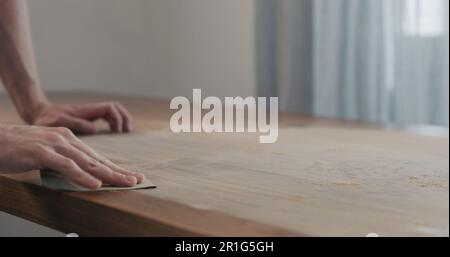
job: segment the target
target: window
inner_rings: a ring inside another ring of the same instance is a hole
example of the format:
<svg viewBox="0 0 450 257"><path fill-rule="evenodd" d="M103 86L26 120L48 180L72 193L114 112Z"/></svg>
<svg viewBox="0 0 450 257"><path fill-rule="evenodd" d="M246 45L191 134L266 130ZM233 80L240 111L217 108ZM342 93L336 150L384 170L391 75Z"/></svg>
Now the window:
<svg viewBox="0 0 450 257"><path fill-rule="evenodd" d="M435 37L440 36L444 34L446 30L446 22L445 15L447 6L444 2L449 0L405 0L403 24L403 29L406 35L410 36L423 37Z"/></svg>

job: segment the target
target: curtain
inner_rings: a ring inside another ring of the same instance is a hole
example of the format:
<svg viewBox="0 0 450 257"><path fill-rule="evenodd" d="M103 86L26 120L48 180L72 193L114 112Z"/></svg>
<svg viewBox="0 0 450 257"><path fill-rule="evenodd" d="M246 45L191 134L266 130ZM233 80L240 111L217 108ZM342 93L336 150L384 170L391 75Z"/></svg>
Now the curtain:
<svg viewBox="0 0 450 257"><path fill-rule="evenodd" d="M306 113L321 117L331 117L372 122L405 125L429 124L449 127L449 57L448 0L257 0L256 41L256 57L258 95L279 95L281 109Z"/></svg>

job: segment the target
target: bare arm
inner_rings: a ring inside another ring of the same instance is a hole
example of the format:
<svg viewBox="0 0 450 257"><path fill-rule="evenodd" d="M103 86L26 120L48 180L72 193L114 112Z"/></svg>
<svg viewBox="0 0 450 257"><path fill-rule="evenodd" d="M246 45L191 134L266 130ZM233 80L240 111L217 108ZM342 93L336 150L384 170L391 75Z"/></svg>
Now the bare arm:
<svg viewBox="0 0 450 257"><path fill-rule="evenodd" d="M26 0L0 0L0 77L14 103L19 114L26 123L35 125L56 127L61 126L69 128L75 133L88 134L96 133L96 129L92 121L99 119L104 119L109 123L111 130L118 133L127 132L132 131L132 120L131 116L125 108L118 102L108 102L88 104L68 105L55 105L48 101L41 88L32 44Z"/></svg>
<svg viewBox="0 0 450 257"><path fill-rule="evenodd" d="M38 75L30 33L26 2L25 0L0 0L0 76L20 115L26 122L32 123L35 115L35 111L48 102L40 87L40 83Z"/></svg>

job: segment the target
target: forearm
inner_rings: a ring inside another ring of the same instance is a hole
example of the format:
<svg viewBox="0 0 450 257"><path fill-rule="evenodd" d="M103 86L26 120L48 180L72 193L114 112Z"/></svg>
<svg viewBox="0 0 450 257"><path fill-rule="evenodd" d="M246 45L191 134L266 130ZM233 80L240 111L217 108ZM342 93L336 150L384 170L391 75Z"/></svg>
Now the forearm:
<svg viewBox="0 0 450 257"><path fill-rule="evenodd" d="M22 119L31 124L36 111L43 105L47 103L46 98L41 89L36 64L32 43L29 23L27 6L25 0L0 0L0 77L15 105Z"/></svg>

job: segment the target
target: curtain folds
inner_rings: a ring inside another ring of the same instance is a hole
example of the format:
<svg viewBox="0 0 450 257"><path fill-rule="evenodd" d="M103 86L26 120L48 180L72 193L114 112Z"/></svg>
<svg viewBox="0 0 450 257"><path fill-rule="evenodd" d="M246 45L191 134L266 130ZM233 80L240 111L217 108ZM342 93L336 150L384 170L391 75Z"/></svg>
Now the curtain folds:
<svg viewBox="0 0 450 257"><path fill-rule="evenodd" d="M355 120L403 125L430 124L448 126L449 106L448 96L449 80L449 57L448 0L281 0L275 1L261 0L257 2L257 16L256 27L257 43L256 48L258 85L259 95L276 95L280 97L280 107L285 110L302 112L324 117L334 117Z"/></svg>

